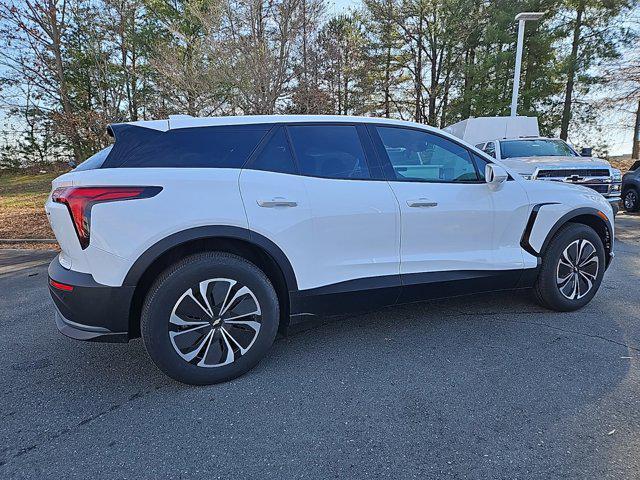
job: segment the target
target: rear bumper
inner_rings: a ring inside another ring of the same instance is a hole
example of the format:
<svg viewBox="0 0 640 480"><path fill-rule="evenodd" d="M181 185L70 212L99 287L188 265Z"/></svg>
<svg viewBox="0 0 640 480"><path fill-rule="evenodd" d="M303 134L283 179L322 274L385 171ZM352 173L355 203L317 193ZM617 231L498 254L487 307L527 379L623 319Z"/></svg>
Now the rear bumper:
<svg viewBox="0 0 640 480"><path fill-rule="evenodd" d="M133 293L135 287L111 287L97 283L90 274L64 269L56 256L49 266L49 289L56 308L56 324L61 333L74 339L107 342L125 342L129 340L129 315ZM64 290L52 286L52 281L73 287L72 290Z"/></svg>

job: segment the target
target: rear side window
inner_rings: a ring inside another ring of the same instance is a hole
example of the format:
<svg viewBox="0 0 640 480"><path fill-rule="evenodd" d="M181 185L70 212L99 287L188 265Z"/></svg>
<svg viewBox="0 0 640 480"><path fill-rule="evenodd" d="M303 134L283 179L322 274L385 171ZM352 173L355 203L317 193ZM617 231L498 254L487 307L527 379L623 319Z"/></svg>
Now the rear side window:
<svg viewBox="0 0 640 480"><path fill-rule="evenodd" d="M310 176L340 179L370 179L370 173L356 127L351 125L306 125L288 127L301 174Z"/></svg>
<svg viewBox="0 0 640 480"><path fill-rule="evenodd" d="M247 126L228 126L184 128L167 131L161 134L130 151L123 163L117 166L128 168L147 167L217 168L240 168L245 163L249 156L269 129L268 125L251 125Z"/></svg>
<svg viewBox="0 0 640 480"><path fill-rule="evenodd" d="M270 171L273 172L293 174L297 173L295 165L286 135L284 127L279 126L271 136L262 150L252 162L248 168L256 170Z"/></svg>
<svg viewBox="0 0 640 480"><path fill-rule="evenodd" d="M111 145L101 150L77 166L74 170L79 171L91 170L100 168L113 148L113 145Z"/></svg>

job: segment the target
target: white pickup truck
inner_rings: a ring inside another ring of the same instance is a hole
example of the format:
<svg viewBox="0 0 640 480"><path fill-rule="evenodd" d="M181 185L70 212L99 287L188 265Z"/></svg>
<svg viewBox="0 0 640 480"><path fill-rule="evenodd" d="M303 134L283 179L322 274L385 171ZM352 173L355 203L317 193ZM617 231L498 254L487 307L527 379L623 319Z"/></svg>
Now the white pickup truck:
<svg viewBox="0 0 640 480"><path fill-rule="evenodd" d="M445 130L497 159L527 179L552 181L579 184L590 188L605 196L616 212L621 198L621 184L622 176L620 170L613 168L607 161L591 156L591 149L585 149L580 153L564 141L557 138L540 137L537 119L533 117L487 117L469 118L445 128Z"/></svg>

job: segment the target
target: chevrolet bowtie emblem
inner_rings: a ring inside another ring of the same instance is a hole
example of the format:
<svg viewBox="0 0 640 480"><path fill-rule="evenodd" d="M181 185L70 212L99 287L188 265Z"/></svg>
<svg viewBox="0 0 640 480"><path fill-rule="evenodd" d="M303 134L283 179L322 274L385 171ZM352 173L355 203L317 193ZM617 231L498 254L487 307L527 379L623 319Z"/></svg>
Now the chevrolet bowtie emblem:
<svg viewBox="0 0 640 480"><path fill-rule="evenodd" d="M579 182L583 180L584 180L584 178L578 175L572 175L566 178L566 181L571 182Z"/></svg>

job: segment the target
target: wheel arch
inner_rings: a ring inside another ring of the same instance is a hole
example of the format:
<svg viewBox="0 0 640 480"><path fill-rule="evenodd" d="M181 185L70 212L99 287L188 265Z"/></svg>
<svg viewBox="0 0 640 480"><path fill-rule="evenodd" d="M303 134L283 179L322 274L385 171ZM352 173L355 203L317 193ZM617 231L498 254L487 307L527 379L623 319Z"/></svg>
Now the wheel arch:
<svg viewBox="0 0 640 480"><path fill-rule="evenodd" d="M545 204L538 204L533 208L522 238L521 245L526 251L537 257L541 257L547 249L549 244L559 229L568 223L574 223L583 224L593 228L601 239L605 249L607 267L610 261L613 244L613 229L611 224L607 217L604 213L597 209L589 207L584 207L572 210L559 218L548 231L546 236L539 251L535 250L529 242L529 238L539 211Z"/></svg>
<svg viewBox="0 0 640 480"><path fill-rule="evenodd" d="M277 245L262 235L244 228L229 226L205 226L193 228L172 234L148 248L136 261L129 270L122 285L135 287L129 311L129 337L134 338L140 335L140 315L147 292L159 274L169 266L185 256L206 251L222 251L240 256L250 261L264 271L276 290L281 307L280 330L286 330L289 322L289 307L290 303L289 292L298 290L295 274L287 257Z"/></svg>

